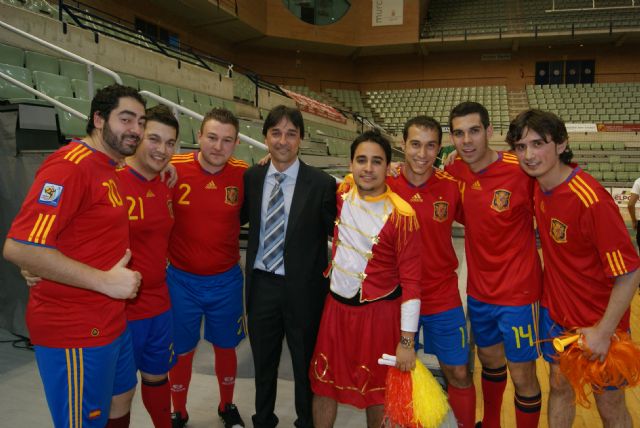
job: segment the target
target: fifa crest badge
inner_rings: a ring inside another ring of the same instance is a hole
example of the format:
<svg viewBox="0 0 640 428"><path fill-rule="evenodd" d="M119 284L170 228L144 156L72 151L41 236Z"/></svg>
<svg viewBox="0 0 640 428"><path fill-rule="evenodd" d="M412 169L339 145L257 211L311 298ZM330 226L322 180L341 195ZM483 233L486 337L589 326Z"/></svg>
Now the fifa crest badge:
<svg viewBox="0 0 640 428"><path fill-rule="evenodd" d="M238 187L232 186L227 186L229 187L225 187L225 203L229 205L234 206L238 204L239 195L239 191Z"/></svg>
<svg viewBox="0 0 640 428"><path fill-rule="evenodd" d="M444 201L438 201L433 203L434 208L433 219L434 220L439 222L443 222L447 220L448 216L448 202Z"/></svg>
<svg viewBox="0 0 640 428"><path fill-rule="evenodd" d="M556 219L552 217L550 228L550 234L554 241L558 243L567 243L567 230L568 226Z"/></svg>
<svg viewBox="0 0 640 428"><path fill-rule="evenodd" d="M499 190L494 191L493 199L491 204L491 208L498 212L507 211L510 207L510 202L511 192L507 190L501 189L497 189Z"/></svg>

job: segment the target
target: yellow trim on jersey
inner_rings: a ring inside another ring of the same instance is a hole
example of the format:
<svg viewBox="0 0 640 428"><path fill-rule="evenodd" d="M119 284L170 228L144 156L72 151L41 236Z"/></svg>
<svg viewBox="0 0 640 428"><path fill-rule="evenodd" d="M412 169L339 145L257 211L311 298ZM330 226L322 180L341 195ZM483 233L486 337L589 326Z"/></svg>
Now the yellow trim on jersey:
<svg viewBox="0 0 640 428"><path fill-rule="evenodd" d="M193 152L185 154L179 154L173 155L172 160L171 158L170 163L174 164L175 163L186 163L197 160L196 159L196 158L193 154Z"/></svg>
<svg viewBox="0 0 640 428"><path fill-rule="evenodd" d="M237 166L248 168L249 166L247 162L243 160L233 157L231 157L228 161L228 163L232 165Z"/></svg>
<svg viewBox="0 0 640 428"><path fill-rule="evenodd" d="M82 145L78 145L78 146L68 152L64 157L64 159L74 163L78 165L81 161L92 153L91 149L88 148Z"/></svg>
<svg viewBox="0 0 640 428"><path fill-rule="evenodd" d="M593 190L583 179L576 175L568 184L569 188L580 198L584 205L588 208L593 205L597 202L599 202L597 195Z"/></svg>
<svg viewBox="0 0 640 428"><path fill-rule="evenodd" d="M56 218L56 214L52 215L39 213L35 224L27 240L27 241L42 244L44 245L46 243L46 239Z"/></svg>
<svg viewBox="0 0 640 428"><path fill-rule="evenodd" d="M610 267L612 272L614 276L619 276L628 273L627 269L620 251L616 250L615 252L605 252Z"/></svg>
<svg viewBox="0 0 640 428"><path fill-rule="evenodd" d="M511 153L503 152L502 155L502 160L506 163L514 164L519 165L519 163L517 157Z"/></svg>
<svg viewBox="0 0 640 428"><path fill-rule="evenodd" d="M436 169L435 171L435 175L440 179L444 179L456 182L458 181L450 174L448 172Z"/></svg>
<svg viewBox="0 0 640 428"><path fill-rule="evenodd" d="M67 369L68 394L68 401L69 423L69 428L73 428L73 407L71 383L71 369L69 349L65 349L65 353Z"/></svg>

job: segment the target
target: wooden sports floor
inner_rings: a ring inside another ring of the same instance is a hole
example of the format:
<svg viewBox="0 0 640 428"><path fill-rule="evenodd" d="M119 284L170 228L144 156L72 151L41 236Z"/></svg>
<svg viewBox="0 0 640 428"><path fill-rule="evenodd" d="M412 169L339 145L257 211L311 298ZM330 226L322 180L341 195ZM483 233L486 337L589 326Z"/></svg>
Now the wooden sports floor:
<svg viewBox="0 0 640 428"><path fill-rule="evenodd" d="M591 406L588 410L578 405L574 424L574 428L597 428L603 426L592 398L590 396ZM544 428L548 427L546 402L549 390L549 365L542 359L538 359L537 364L537 372L543 395L543 404L539 427ZM503 402L501 422L502 428L516 428L513 402L514 388L509 379ZM640 427L640 386L627 390L626 399L635 427ZM637 292L632 303L631 316L631 323L632 337L634 341L640 343L640 296ZM480 369L474 371L474 382L477 393L477 420L481 420L482 414L481 386ZM475 367L479 368L480 364L476 357Z"/></svg>

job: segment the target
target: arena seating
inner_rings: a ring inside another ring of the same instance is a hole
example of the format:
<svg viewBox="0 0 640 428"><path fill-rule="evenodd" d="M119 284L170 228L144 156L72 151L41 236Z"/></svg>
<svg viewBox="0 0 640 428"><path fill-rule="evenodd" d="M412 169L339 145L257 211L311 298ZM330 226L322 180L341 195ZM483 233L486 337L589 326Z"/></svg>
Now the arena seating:
<svg viewBox="0 0 640 428"><path fill-rule="evenodd" d="M637 101L640 97L640 83L602 83L590 85L528 85L526 89L529 103L532 108L538 108L555 112L567 122L624 123L640 123L640 106Z"/></svg>
<svg viewBox="0 0 640 428"><path fill-rule="evenodd" d="M429 88L394 90L370 91L365 92L365 103L370 106L374 114L374 118L387 129L398 132L406 120L418 114L424 114L432 116L445 125L448 121L448 115L451 108L460 102L468 100L477 101L485 105L489 111L494 126L506 126L509 122L506 86L486 86L485 87Z"/></svg>
<svg viewBox="0 0 640 428"><path fill-rule="evenodd" d="M631 6L631 0L595 1L597 8L610 8L602 10L591 10L594 4L593 0L563 0L559 1L545 0L518 0L514 1L498 0L479 0L472 2L460 2L453 0L440 0L429 4L428 14L421 34L422 38L438 38L480 36L499 37L504 34L511 33L569 32L578 31L588 32L592 30L637 28L640 23L640 12L638 8L630 9L609 9L613 7Z"/></svg>

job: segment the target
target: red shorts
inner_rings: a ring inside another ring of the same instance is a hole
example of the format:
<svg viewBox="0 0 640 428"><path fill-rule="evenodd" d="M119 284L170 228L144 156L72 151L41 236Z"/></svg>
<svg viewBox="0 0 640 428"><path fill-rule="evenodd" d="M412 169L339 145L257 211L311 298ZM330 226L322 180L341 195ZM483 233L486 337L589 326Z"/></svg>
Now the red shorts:
<svg viewBox="0 0 640 428"><path fill-rule="evenodd" d="M310 367L311 386L314 394L331 398L338 402L352 405L358 408L366 408L371 406L384 404L385 386L387 366L380 366L377 362L384 352L394 356L400 336L400 309L401 299L378 301L361 306L351 306L338 302L330 294L326 299L315 350Z"/></svg>

